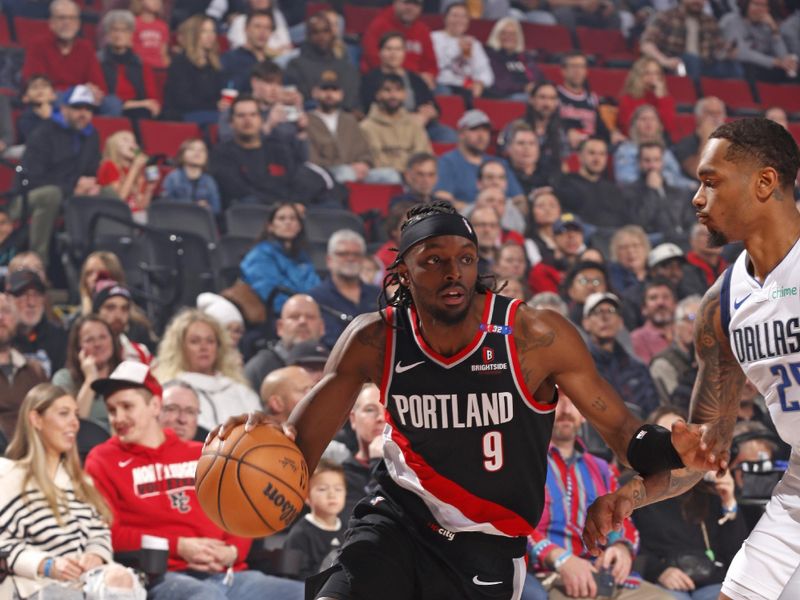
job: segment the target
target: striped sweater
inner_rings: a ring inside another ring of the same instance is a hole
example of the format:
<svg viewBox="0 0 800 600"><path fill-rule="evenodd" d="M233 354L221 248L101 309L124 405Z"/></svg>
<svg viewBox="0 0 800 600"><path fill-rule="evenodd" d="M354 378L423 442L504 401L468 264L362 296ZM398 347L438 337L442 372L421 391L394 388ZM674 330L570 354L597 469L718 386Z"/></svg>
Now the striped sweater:
<svg viewBox="0 0 800 600"><path fill-rule="evenodd" d="M55 479L56 485L65 492L69 510L62 515L63 525L59 525L42 492L29 483L27 488L23 490L24 469L15 462L0 457L0 548L9 552L8 562L18 594L23 598L31 596L51 582L36 575L39 565L46 558L82 553L95 553L109 563L112 559L111 538L109 528L93 506L76 499L69 476L63 467L59 466ZM0 597L4 597L4 588L0 585Z"/></svg>

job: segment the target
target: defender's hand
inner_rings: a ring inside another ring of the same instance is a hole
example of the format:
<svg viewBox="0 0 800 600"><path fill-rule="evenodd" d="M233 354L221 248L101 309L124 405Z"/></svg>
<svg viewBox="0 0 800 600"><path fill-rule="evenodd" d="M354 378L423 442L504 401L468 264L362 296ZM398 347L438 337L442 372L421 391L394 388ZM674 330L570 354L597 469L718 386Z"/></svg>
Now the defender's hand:
<svg viewBox="0 0 800 600"><path fill-rule="evenodd" d="M672 426L671 441L687 469L704 472L711 470L715 471L721 476L727 468L729 453L727 449L715 450L716 445L713 433L713 428L705 425L688 424L679 419Z"/></svg>
<svg viewBox="0 0 800 600"><path fill-rule="evenodd" d="M582 539L589 553L594 556L600 556L604 546L607 542L607 535L612 531L621 529L624 519L631 515L635 506L633 497L623 487L613 493L601 496L595 500L588 510Z"/></svg>

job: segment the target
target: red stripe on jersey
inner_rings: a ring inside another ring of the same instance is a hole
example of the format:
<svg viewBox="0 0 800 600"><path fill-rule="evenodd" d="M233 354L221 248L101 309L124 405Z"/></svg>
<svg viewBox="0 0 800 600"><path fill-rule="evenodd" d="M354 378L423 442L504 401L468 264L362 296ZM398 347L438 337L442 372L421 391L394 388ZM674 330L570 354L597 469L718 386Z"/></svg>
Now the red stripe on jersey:
<svg viewBox="0 0 800 600"><path fill-rule="evenodd" d="M555 404L551 403L547 404L537 401L529 390L525 382L522 372L515 341L515 332L513 331L507 337L509 349L509 357L518 387L522 393L524 399L531 407L540 412L549 412L555 410ZM507 325L514 326L517 308L521 305L521 301L515 299L510 306L509 316Z"/></svg>
<svg viewBox="0 0 800 600"><path fill-rule="evenodd" d="M381 401L386 409L388 406L388 395L394 359L395 317L395 309L391 306L386 307L386 321L388 322L385 326L385 339L384 362L382 377L380 384ZM385 415L388 419L388 410Z"/></svg>
<svg viewBox="0 0 800 600"><path fill-rule="evenodd" d="M456 354L450 357L446 357L439 354L430 347L424 339L419 330L417 313L413 303L410 310L410 320L412 327L414 337L422 351L430 356L429 357L444 365L449 366L459 361L470 354L479 346L485 335L479 328L470 344ZM481 323L489 323L493 304L493 293L487 290L485 304Z"/></svg>
<svg viewBox="0 0 800 600"><path fill-rule="evenodd" d="M409 468L414 472L423 488L441 502L457 508L462 514L475 523L489 523L497 530L509 536L527 536L536 528L516 513L496 503L476 496L461 486L436 472L423 458L412 449L409 440L399 431L388 410L386 410L387 421L392 428L392 439L399 447Z"/></svg>

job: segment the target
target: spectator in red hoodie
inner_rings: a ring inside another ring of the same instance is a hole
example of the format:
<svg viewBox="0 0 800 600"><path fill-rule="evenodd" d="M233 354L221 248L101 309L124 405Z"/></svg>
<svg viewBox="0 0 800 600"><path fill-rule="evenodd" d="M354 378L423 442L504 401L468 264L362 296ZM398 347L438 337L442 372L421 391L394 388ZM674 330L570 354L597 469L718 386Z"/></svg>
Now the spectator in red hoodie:
<svg viewBox="0 0 800 600"><path fill-rule="evenodd" d="M101 68L95 54L95 49L90 41L77 38L81 27L79 6L71 0L55 0L50 6L49 26L51 31L33 44L27 49L22 78L26 81L34 75L43 74L48 77L57 91L63 91L72 86L84 84L90 87L96 101L99 102L106 92L106 86Z"/></svg>
<svg viewBox="0 0 800 600"><path fill-rule="evenodd" d="M729 263L721 256L722 248L714 247L709 247L709 234L706 225L698 223L692 227L689 241L691 250L686 254L686 261L701 271L709 288L725 270Z"/></svg>
<svg viewBox="0 0 800 600"><path fill-rule="evenodd" d="M112 546L117 553L140 550L142 534L166 538L169 545L168 571L161 580L150 588L148 596L151 600L188 600L196 598L230 599L275 598L300 600L303 596L303 584L248 570L245 561L251 541L225 533L211 522L198 504L194 484L194 475L202 447L201 443L181 440L171 429L162 429L159 420L162 402L162 388L145 364L125 360L106 378L95 381L91 388L104 396L115 437L91 449L84 468L108 503L113 515L111 530Z"/></svg>
<svg viewBox="0 0 800 600"><path fill-rule="evenodd" d="M429 87L433 90L438 72L437 62L430 35L430 29L419 19L422 9L423 0L394 0L392 5L380 13L368 26L362 38L363 57L361 63L361 69L363 73L380 66L379 43L383 35L390 32L398 32L403 35L406 45L406 53L403 68L418 74L425 80Z"/></svg>

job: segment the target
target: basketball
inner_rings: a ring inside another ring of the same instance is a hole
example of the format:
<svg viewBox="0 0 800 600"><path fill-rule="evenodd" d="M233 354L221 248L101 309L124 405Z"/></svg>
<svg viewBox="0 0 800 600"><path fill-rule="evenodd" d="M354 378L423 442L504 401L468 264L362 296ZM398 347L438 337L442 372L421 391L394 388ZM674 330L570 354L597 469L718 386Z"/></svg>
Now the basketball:
<svg viewBox="0 0 800 600"><path fill-rule="evenodd" d="M204 447L196 469L195 483L197 498L208 517L221 528L235 535L249 537L262 537L281 531L290 525L300 513L306 498L309 478L307 465L298 447L281 432L270 426L259 426L246 434L242 424L233 429L224 441L215 438Z"/></svg>

